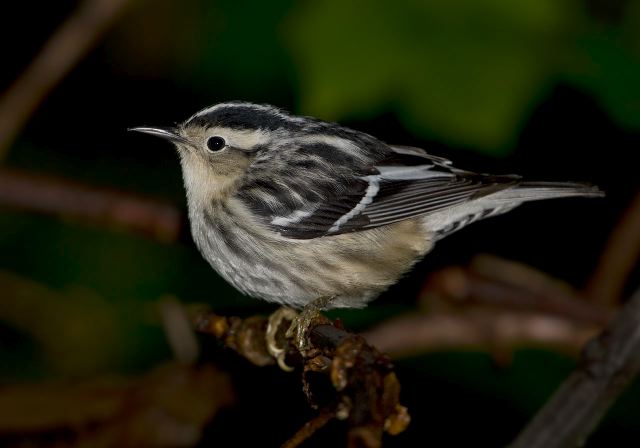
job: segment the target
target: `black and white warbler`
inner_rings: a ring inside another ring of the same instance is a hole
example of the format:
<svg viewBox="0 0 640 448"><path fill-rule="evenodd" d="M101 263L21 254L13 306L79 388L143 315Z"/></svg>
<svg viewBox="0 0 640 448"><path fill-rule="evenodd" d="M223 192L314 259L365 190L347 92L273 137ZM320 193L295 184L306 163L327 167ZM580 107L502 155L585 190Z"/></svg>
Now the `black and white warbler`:
<svg viewBox="0 0 640 448"><path fill-rule="evenodd" d="M333 297L328 307L361 307L394 283L431 249L436 241L477 220L506 212L526 201L573 196L596 197L604 195L595 187L581 183L545 182L528 182L515 175L485 175L454 168L448 160L431 155L419 148L389 145L367 134L313 118L292 116L275 107L241 102L221 103L200 111L175 128L138 127L134 130L162 137L175 143L179 153L187 195L192 235L203 256L218 273L245 294L300 309L321 297Z"/></svg>

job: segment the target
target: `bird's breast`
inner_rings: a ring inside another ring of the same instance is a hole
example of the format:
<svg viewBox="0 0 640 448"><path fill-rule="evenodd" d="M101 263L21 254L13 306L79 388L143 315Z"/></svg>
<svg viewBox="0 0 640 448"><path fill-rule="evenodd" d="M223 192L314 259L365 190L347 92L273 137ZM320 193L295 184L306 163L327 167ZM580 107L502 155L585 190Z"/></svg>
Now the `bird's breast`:
<svg viewBox="0 0 640 448"><path fill-rule="evenodd" d="M220 275L245 294L290 306L301 307L318 297L327 296L338 296L334 305L350 307L363 306L366 302L397 281L431 246L429 236L420 220L408 220L388 226L354 233L303 240L287 239L261 225L251 213L240 204L228 202L215 204L199 211L190 210L192 231L195 242L204 257Z"/></svg>

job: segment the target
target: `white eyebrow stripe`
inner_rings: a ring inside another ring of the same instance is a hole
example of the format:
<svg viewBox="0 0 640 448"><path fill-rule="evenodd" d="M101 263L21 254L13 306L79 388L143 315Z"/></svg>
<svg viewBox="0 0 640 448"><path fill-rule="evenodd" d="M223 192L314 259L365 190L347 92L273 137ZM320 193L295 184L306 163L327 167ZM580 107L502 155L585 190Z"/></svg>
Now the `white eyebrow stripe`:
<svg viewBox="0 0 640 448"><path fill-rule="evenodd" d="M220 126L209 128L206 135L209 137L216 135L225 139L226 143L230 146L244 150L248 150L257 146L268 144L277 134L261 130L239 130Z"/></svg>
<svg viewBox="0 0 640 448"><path fill-rule="evenodd" d="M371 203L379 191L379 179L377 175L375 176L368 176L364 177L369 183L365 194L356 206L347 213L334 222L332 226L328 231L330 233L337 232L340 228L343 225L362 211Z"/></svg>

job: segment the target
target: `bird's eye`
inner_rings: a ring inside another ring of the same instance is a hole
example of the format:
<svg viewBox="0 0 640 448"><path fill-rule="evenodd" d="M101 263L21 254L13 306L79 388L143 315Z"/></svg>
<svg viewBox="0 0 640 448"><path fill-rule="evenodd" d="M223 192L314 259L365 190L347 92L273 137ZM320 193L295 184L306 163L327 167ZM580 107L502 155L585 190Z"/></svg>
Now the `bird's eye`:
<svg viewBox="0 0 640 448"><path fill-rule="evenodd" d="M208 149L213 152L219 151L223 149L226 145L226 144L225 140L221 137L217 136L212 136L207 140L206 144Z"/></svg>

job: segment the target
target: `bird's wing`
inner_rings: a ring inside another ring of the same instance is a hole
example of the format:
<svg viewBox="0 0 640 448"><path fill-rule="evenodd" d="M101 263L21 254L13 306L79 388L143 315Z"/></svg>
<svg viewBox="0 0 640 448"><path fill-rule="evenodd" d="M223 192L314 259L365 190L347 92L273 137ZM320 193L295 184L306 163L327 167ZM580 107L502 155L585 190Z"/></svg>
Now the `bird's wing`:
<svg viewBox="0 0 640 448"><path fill-rule="evenodd" d="M420 215L425 215L472 200L511 186L519 181L516 176L486 176L455 169L448 160L430 155L419 148L392 146L390 152L383 158L360 170L359 175L331 180L340 183L341 189L325 195L315 200L305 201L298 207L275 207L279 196L273 195L272 205L258 204L245 195L245 200L249 199L249 206L260 215L269 227L284 236L295 239L309 239L370 229L390 224ZM269 188L277 190L278 186L271 183Z"/></svg>

